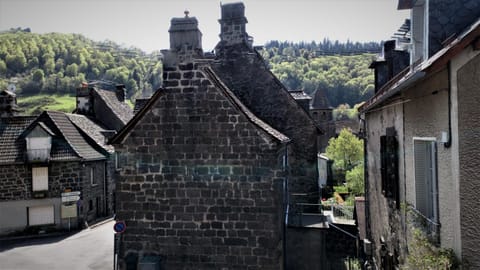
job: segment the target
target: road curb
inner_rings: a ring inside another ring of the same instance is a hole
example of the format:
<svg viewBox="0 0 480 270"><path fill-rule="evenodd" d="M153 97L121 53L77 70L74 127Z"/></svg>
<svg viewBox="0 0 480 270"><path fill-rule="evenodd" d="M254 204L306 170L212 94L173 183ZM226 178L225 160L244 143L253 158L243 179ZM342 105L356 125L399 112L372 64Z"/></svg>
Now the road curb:
<svg viewBox="0 0 480 270"><path fill-rule="evenodd" d="M88 225L89 230L90 229L93 229L97 227L105 224L109 222L114 220L114 219L113 215L112 217L102 220L91 225Z"/></svg>

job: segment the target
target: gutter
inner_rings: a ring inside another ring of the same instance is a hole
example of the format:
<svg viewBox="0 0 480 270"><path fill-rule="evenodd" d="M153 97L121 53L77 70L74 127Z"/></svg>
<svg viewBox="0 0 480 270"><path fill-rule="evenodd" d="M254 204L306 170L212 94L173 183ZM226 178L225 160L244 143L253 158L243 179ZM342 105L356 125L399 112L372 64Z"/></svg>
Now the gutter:
<svg viewBox="0 0 480 270"><path fill-rule="evenodd" d="M420 79L425 78L426 72L418 69L408 74L403 78L393 85L389 90L384 92L380 92L379 95L373 97L372 99L359 109L360 113L364 113L368 111L389 98L419 81Z"/></svg>

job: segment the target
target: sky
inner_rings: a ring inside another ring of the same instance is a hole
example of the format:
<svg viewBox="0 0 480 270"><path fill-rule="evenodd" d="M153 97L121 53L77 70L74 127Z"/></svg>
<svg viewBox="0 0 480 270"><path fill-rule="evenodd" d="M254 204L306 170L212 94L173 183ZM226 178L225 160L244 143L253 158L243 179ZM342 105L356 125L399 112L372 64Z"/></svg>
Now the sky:
<svg viewBox="0 0 480 270"><path fill-rule="evenodd" d="M36 33L58 32L63 33L78 33L97 41L110 40L129 47L134 46L148 52L169 48L169 29L171 17L183 17L185 9L189 11L191 17L196 17L201 31L204 51L212 50L219 40L220 27L218 22L221 3L239 2L230 0L62 0L0 0L0 31L18 27L29 28ZM398 0L243 0L245 7L245 14L248 20L247 33L254 38L254 45L264 45L268 40L291 41L320 41L326 38L343 41L349 40L362 42L388 40L409 15L408 11L400 11L396 9Z"/></svg>

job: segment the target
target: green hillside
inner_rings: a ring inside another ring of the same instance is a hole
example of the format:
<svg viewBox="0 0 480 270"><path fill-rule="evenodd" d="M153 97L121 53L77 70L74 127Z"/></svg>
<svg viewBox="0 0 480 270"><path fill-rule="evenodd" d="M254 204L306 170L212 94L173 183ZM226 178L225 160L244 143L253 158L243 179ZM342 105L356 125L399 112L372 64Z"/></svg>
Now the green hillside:
<svg viewBox="0 0 480 270"><path fill-rule="evenodd" d="M73 110L75 90L83 81L100 80L125 85L127 89L127 97L132 101L144 93L150 93L161 86L162 68L159 53L148 54L135 47L126 48L110 41L97 42L77 34L62 34L58 33L38 34L30 32L30 29L14 29L0 34L0 89L5 89L9 83L15 82L20 105L28 113L35 113L45 109L67 111ZM309 94L320 88L325 89L332 106L341 108L340 114L351 114L348 109L370 97L373 92L373 73L368 67L374 55L382 46L378 43L343 43L324 40L319 43L298 43L271 41L260 52L275 75L290 89L302 89Z"/></svg>
<svg viewBox="0 0 480 270"><path fill-rule="evenodd" d="M338 42L332 42L325 40L319 44L313 43L293 43L273 41L267 44L262 52L262 54L272 70L287 87L292 90L301 89L310 94L320 88L327 91L327 95L332 106L336 107L342 104L347 104L351 107L369 98L373 94L374 88L374 78L373 71L368 68L375 54L373 52L380 51L381 45L378 43L349 43L343 44Z"/></svg>
<svg viewBox="0 0 480 270"><path fill-rule="evenodd" d="M0 88L4 88L12 81L16 81L17 93L20 97L42 94L74 95L76 87L83 81L96 80L103 80L110 81L116 84L126 84L128 98L134 98L141 94L141 90L151 91L158 88L161 84L162 66L157 54L147 54L137 48L124 48L113 42L108 41L96 42L77 34L61 34L57 33L39 34L17 29L0 34Z"/></svg>

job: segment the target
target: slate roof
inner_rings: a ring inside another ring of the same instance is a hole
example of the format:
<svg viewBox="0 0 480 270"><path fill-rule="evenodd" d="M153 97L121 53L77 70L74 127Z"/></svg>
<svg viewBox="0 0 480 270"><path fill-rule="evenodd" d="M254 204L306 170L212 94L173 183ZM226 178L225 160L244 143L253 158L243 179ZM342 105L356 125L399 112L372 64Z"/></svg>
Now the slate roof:
<svg viewBox="0 0 480 270"><path fill-rule="evenodd" d="M321 89L317 89L314 94L311 105L311 109L331 109L325 90Z"/></svg>
<svg viewBox="0 0 480 270"><path fill-rule="evenodd" d="M282 143L286 143L290 142L290 138L289 138L266 123L252 113L235 95L218 77L213 70L209 67L205 67L204 71L208 77L225 95L239 111L243 113L251 123L263 130L268 134ZM159 98L163 95L163 91L159 88L143 107L139 112L135 114L131 121L110 140L110 143L115 144L120 143L125 137L135 126L136 122L138 122L154 103Z"/></svg>
<svg viewBox="0 0 480 270"><path fill-rule="evenodd" d="M359 112L363 113L375 107L399 92L409 88L412 85L425 78L427 74L433 74L441 68L447 65L448 61L463 50L463 49L474 41L480 33L480 19L479 19L468 27L453 40L432 56L426 60L420 63L415 63L408 67L402 72L398 74L394 77L377 91L376 94L359 107Z"/></svg>
<svg viewBox="0 0 480 270"><path fill-rule="evenodd" d="M81 130L93 140L101 147L110 153L114 153L114 147L106 143L105 137L102 133L111 130L109 130L95 122L83 115L75 114L65 114L68 118L75 126Z"/></svg>
<svg viewBox="0 0 480 270"><path fill-rule="evenodd" d="M81 134L80 132L70 120L65 113L52 111L45 112L52 120L61 133L63 137L68 143L76 154L80 157L87 160L94 160L105 159L105 156L93 148L86 140Z"/></svg>
<svg viewBox="0 0 480 270"><path fill-rule="evenodd" d="M311 100L312 98L302 90L290 90L289 92L294 99L297 100Z"/></svg>
<svg viewBox="0 0 480 270"><path fill-rule="evenodd" d="M252 123L259 127L278 140L283 143L287 143L291 140L286 136L263 121L250 111L240 100L218 77L215 73L210 67L206 67L204 71L215 84L215 85L221 89L224 93L236 106L239 110L243 112Z"/></svg>
<svg viewBox="0 0 480 270"><path fill-rule="evenodd" d="M19 140L18 138L27 127L34 121L36 117L26 116L15 116L17 117L0 118L0 164L8 163L23 162L23 156L25 145L24 140Z"/></svg>
<svg viewBox="0 0 480 270"><path fill-rule="evenodd" d="M147 103L150 99L151 98L137 98L135 101L135 105L133 111L134 115L135 114L143 108Z"/></svg>
<svg viewBox="0 0 480 270"><path fill-rule="evenodd" d="M97 88L94 88L94 90L98 95L107 105L107 106L113 113L115 115L125 124L130 120L133 116L134 115L132 110L126 103L119 100L116 93L113 91L105 90Z"/></svg>

